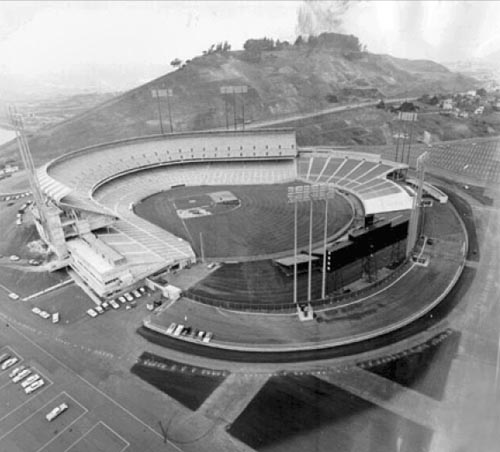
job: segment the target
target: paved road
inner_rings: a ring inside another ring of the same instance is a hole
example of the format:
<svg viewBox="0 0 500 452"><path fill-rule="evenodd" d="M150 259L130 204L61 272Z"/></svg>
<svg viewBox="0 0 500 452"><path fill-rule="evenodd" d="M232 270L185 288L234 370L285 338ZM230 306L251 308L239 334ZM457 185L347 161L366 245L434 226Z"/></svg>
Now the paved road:
<svg viewBox="0 0 500 452"><path fill-rule="evenodd" d="M366 107L374 106L378 104L379 100L374 101L370 101L353 104L337 106L309 113L298 114L277 119L258 121L245 126L247 130L255 129L274 126L278 126L289 122L312 118L318 117L332 113L353 110ZM407 97L403 98L397 98L385 99L384 102L388 104L400 103L404 101L413 101L417 99L417 97Z"/></svg>

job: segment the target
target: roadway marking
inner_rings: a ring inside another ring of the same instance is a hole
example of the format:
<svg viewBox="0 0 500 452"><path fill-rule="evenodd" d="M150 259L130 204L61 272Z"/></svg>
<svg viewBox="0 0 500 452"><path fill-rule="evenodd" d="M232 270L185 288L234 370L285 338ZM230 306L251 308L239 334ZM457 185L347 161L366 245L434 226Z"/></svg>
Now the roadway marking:
<svg viewBox="0 0 500 452"><path fill-rule="evenodd" d="M130 445L130 443L126 440L108 425L103 421L99 421L93 426L84 434L82 435L69 446L62 452L67 452L69 451L77 444L87 436L101 424L122 441L126 444L125 445L120 451L121 452L125 451ZM36 452L40 452L40 449L39 451Z"/></svg>
<svg viewBox="0 0 500 452"><path fill-rule="evenodd" d="M40 452L44 449L62 434L70 427L82 417L88 413L89 411L86 407L81 404L75 399L71 396L65 391L58 395L64 394L79 406L83 409L83 413L82 413L62 430L46 443L37 450L36 452Z"/></svg>
<svg viewBox="0 0 500 452"><path fill-rule="evenodd" d="M41 407L35 411L30 415L17 424L12 428L1 436L0 437L0 441L4 438L9 434L15 430L20 426L30 419L38 412L45 408L46 406L50 404L62 394L62 392L55 396ZM33 399L28 399L31 400Z"/></svg>
<svg viewBox="0 0 500 452"><path fill-rule="evenodd" d="M67 370L71 374L75 376L80 380L85 383L99 394L121 409L133 419L139 423L161 439L164 440L164 436L155 430L150 426L144 422L113 398L95 386L83 377L74 371L51 353L32 340L16 327L11 325L11 329L15 331L33 346L52 358L56 362L63 368ZM184 451L174 443L167 439L167 442L173 447L180 452ZM49 388L47 387L43 389Z"/></svg>
<svg viewBox="0 0 500 452"><path fill-rule="evenodd" d="M6 418L22 407L27 403L33 400L37 397L41 395L42 393L53 385L53 382L47 377L39 371L34 367L31 368L42 377L44 377L42 378L50 383L45 385L42 389L36 391L36 392L33 396L29 395L28 399L20 405L19 405L15 408L0 418L0 422L1 422ZM15 383L11 382L13 383L11 384L17 384ZM2 438L1 436L0 439Z"/></svg>

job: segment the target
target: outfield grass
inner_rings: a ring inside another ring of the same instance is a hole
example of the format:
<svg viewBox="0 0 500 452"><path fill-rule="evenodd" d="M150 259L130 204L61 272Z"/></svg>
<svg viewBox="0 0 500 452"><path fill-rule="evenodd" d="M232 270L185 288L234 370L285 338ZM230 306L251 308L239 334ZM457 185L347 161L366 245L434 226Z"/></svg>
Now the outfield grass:
<svg viewBox="0 0 500 452"><path fill-rule="evenodd" d="M182 187L151 196L136 206L135 211L138 215L180 237L190 242L197 255L201 256L200 236L202 236L204 257L209 258L224 258L230 260L281 253L292 250L294 245L294 206L287 203L287 184L274 184L276 185L207 187ZM187 219L183 221L177 217L176 209L179 205L195 207L206 199L205 195L222 189L230 191L241 200L241 206L208 216ZM329 202L328 236L332 236L349 223L352 217L351 205L345 198L338 196ZM298 204L298 247L307 247L309 238L309 203ZM315 201L313 207L313 242L321 243L324 231L324 201ZM189 203L190 197L196 203Z"/></svg>

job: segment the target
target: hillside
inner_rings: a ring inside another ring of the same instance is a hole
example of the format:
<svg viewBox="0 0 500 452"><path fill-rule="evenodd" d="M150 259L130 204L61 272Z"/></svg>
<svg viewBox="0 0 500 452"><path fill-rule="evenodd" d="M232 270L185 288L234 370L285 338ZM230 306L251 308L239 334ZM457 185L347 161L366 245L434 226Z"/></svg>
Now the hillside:
<svg viewBox="0 0 500 452"><path fill-rule="evenodd" d="M244 96L245 119L249 121L269 119L295 113L310 112L336 105L388 97L419 95L423 93L450 92L474 87L475 80L454 73L434 62L421 60L415 61L396 58L386 55L377 55L341 46L326 38L312 46L306 43L282 46L269 50L253 50L215 52L194 58L177 70L123 94L68 120L44 129L29 139L36 164L40 164L64 152L102 142L158 133L159 127L157 102L151 96L151 88L164 84L174 91L170 100L174 131L200 130L225 126L225 100L219 89L226 85L248 85L248 92ZM0 163L13 159L16 154L13 145L5 145L0 150ZM166 99L160 99L165 130L169 131ZM233 119L232 95L228 99L229 122ZM238 99L237 116L241 116L241 99Z"/></svg>

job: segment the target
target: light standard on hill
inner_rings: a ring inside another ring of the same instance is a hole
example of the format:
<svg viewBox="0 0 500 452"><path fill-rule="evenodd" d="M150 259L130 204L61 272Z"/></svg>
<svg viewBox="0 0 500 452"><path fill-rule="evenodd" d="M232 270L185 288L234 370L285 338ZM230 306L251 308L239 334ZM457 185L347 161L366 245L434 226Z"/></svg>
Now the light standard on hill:
<svg viewBox="0 0 500 452"><path fill-rule="evenodd" d="M157 99L158 112L160 125L160 130L161 134L164 134L162 115L161 111L160 98L165 97L167 102L168 114L169 118L170 132L173 133L173 128L171 110L169 98L173 96L173 90L170 88L165 88L165 85L161 85L161 88L153 88L151 91L152 97Z"/></svg>
<svg viewBox="0 0 500 452"><path fill-rule="evenodd" d="M236 94L243 94L247 93L248 89L247 85L242 85L236 86L230 85L228 86L224 86L220 87L220 93L224 95L225 107L226 129L229 129L228 110L227 106L228 106L227 98L225 95L232 94L233 107L233 111L234 129L237 130L237 125L236 102ZM244 100L242 103L242 127L244 130Z"/></svg>

